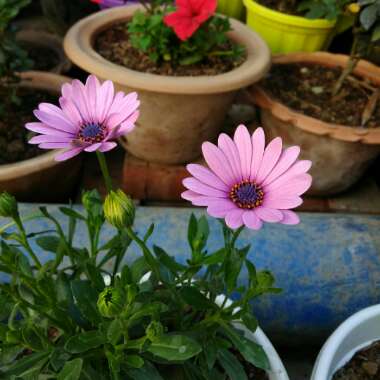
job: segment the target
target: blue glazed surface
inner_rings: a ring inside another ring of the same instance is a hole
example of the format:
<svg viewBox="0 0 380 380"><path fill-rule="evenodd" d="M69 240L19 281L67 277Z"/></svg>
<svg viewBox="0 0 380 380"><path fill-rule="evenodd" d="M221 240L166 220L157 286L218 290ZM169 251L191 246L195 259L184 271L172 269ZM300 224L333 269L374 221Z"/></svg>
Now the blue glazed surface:
<svg viewBox="0 0 380 380"><path fill-rule="evenodd" d="M268 224L259 232L244 230L239 241L241 245L251 243L250 257L255 263L258 269L270 269L277 279L277 285L283 289L283 294L264 296L252 305L261 325L271 338L280 343L291 345L306 343L320 344L336 326L353 313L366 306L380 302L380 216L301 213L302 223L297 226L286 226L275 224ZM141 234L153 221L156 225L155 231L150 240L163 247L180 261L184 261L189 253L186 237L188 219L192 211L200 215L204 210L170 208L140 207L137 211L136 228ZM219 223L215 219L209 218L211 231L209 242L210 251L222 245ZM75 241L78 246L87 245L86 231L83 225L79 225ZM27 223L28 231L38 231L52 226L41 220ZM21 213L28 216L37 206L21 205ZM115 233L108 225L101 236L104 241ZM33 245L42 261L48 260L52 256L39 250ZM138 248L133 246L127 256L130 260L138 254ZM57 206L50 206L49 210L56 215L60 215ZM59 217L66 222L67 217Z"/></svg>

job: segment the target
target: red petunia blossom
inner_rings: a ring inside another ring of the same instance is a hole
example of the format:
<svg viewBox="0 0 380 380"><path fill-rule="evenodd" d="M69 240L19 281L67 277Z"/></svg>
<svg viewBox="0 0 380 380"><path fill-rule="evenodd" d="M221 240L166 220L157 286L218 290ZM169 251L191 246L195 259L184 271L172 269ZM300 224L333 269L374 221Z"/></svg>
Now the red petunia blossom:
<svg viewBox="0 0 380 380"><path fill-rule="evenodd" d="M171 27L179 38L184 41L191 37L205 21L209 19L215 12L217 5L217 0L176 0L177 10L174 12L165 16L164 21L167 26Z"/></svg>

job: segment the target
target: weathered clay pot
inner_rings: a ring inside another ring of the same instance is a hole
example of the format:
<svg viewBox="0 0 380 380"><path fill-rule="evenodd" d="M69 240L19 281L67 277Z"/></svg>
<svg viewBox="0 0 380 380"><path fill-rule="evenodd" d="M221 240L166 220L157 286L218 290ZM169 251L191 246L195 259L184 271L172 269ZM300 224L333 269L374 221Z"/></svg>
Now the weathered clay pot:
<svg viewBox="0 0 380 380"><path fill-rule="evenodd" d="M243 24L235 20L230 20L234 31L229 34L232 39L246 47L247 59L241 66L227 73L214 76L184 77L173 77L156 75L134 71L107 61L94 50L93 41L97 34L111 25L129 19L140 6L133 6L116 8L100 12L83 19L70 29L64 40L64 49L71 60L85 70L101 78L113 80L117 88L126 91L138 91L141 102L141 114L134 132L128 135L127 146L128 151L138 158L153 162L176 164L196 159L200 154L200 148L203 141L215 139L220 130L227 111L238 89L250 85L263 77L270 65L270 53L266 45L260 37Z"/></svg>
<svg viewBox="0 0 380 380"><path fill-rule="evenodd" d="M55 162L54 157L58 151L54 150L26 160L15 163L0 165L0 191L6 191L14 195L20 201L28 201L51 202L62 201L65 197L70 196L77 182L81 169L81 157L63 162ZM47 90L57 94L57 100L62 84L71 80L70 78L46 72L29 71L21 74L22 78L21 86L31 88Z"/></svg>
<svg viewBox="0 0 380 380"><path fill-rule="evenodd" d="M370 128L352 127L328 123L302 114L289 108L275 99L259 85L256 85L246 92L261 109L261 120L269 140L278 135L282 138L285 145L300 145L302 158L312 160L313 164L311 171L313 178L313 183L309 193L316 195L331 195L345 190L356 183L380 152L380 123L378 128ZM348 59L348 56L319 52L317 53L296 53L275 56L272 61L277 64L296 63L314 63L332 67L344 67ZM355 74L368 79L380 86L380 68L365 61L361 61L355 70Z"/></svg>
<svg viewBox="0 0 380 380"><path fill-rule="evenodd" d="M72 65L70 61L64 53L62 44L63 44L62 38L54 34L42 30L22 29L17 33L16 37L19 42L28 44L29 45L34 45L38 48L39 47L51 49L57 57L59 62L56 66L52 67L49 71L57 74L62 74L67 72L71 69Z"/></svg>

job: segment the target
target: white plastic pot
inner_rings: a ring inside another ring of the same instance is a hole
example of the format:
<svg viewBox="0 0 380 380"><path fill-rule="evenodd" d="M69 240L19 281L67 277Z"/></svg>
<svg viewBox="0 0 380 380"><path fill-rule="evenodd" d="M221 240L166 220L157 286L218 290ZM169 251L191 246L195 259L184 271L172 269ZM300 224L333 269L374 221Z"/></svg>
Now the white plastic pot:
<svg viewBox="0 0 380 380"><path fill-rule="evenodd" d="M330 380L335 372L346 364L353 356L356 352L376 341L380 339L380 304L369 307L362 310L353 315L340 325L324 344L319 354L312 373L311 380Z"/></svg>

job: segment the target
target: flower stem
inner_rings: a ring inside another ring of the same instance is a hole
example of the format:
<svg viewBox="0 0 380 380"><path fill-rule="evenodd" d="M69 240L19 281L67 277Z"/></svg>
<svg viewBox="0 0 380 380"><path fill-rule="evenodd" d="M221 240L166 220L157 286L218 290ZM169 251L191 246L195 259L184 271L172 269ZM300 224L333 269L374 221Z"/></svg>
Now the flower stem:
<svg viewBox="0 0 380 380"><path fill-rule="evenodd" d="M108 168L104 154L98 151L96 151L97 156L102 173L108 193L111 191L113 187L112 182L111 176L110 176Z"/></svg>

